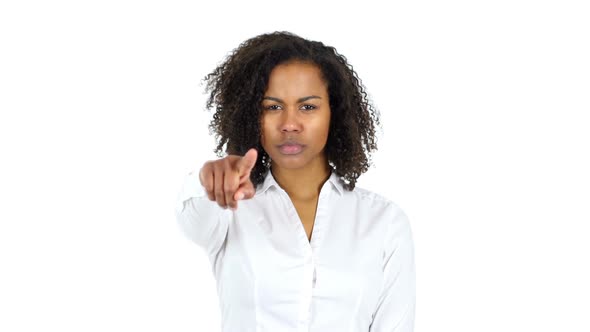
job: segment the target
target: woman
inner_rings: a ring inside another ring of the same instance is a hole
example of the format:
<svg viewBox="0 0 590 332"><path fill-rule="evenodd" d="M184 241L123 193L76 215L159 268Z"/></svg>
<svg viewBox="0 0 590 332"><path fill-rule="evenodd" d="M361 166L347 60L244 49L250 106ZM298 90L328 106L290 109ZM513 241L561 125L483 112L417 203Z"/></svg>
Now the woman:
<svg viewBox="0 0 590 332"><path fill-rule="evenodd" d="M216 109L209 129L215 133L218 144L215 151L221 159L206 162L199 171L189 174L178 202L177 219L184 233L207 252L216 280L221 309L223 331L386 331L408 332L413 330L415 306L415 272L412 234L407 216L395 203L375 193L355 186L357 178L369 169L369 152L376 150L375 125L379 124L378 114L368 100L360 80L345 58L332 47L285 32L276 32L251 38L234 50L223 63L205 78L210 96L206 107ZM227 156L222 155L224 145Z"/></svg>

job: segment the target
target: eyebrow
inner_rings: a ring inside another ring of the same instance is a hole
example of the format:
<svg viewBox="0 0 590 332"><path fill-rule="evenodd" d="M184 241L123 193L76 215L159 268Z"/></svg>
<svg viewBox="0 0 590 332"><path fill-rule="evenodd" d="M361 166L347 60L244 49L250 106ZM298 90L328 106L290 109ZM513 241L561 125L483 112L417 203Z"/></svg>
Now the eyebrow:
<svg viewBox="0 0 590 332"><path fill-rule="evenodd" d="M309 96L303 97L298 99L297 102L298 103L304 102L310 99L316 98L321 99L321 97L314 95ZM284 103L284 101L280 99L275 97L266 96L262 99L265 100L270 100L275 101L280 103Z"/></svg>

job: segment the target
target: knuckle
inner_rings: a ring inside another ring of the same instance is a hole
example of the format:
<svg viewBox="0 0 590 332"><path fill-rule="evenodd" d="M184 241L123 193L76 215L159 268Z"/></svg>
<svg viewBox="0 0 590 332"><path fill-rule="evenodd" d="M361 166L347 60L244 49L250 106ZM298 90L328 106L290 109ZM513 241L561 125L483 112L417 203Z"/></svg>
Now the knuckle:
<svg viewBox="0 0 590 332"><path fill-rule="evenodd" d="M218 200L223 198L224 197L224 193L223 191L218 189L219 190L215 190L215 196Z"/></svg>
<svg viewBox="0 0 590 332"><path fill-rule="evenodd" d="M231 164L230 157L227 157L223 159L222 160L224 168L230 168L231 166Z"/></svg>
<svg viewBox="0 0 590 332"><path fill-rule="evenodd" d="M231 200L231 196L230 192L226 191L225 194L224 199L225 197L226 202L232 201Z"/></svg>
<svg viewBox="0 0 590 332"><path fill-rule="evenodd" d="M226 181L224 184L224 190L226 194L227 195L228 195L232 194L235 190L236 189L234 184L229 181Z"/></svg>

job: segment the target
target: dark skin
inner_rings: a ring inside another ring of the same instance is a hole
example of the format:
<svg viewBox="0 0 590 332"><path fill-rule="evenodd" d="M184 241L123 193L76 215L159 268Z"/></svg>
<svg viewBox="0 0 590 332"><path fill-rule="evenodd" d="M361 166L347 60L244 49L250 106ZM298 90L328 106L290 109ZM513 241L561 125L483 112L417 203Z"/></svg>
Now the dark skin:
<svg viewBox="0 0 590 332"><path fill-rule="evenodd" d="M208 128L216 140L215 154L221 158L227 154L243 156L251 149L255 149L258 155L250 174L251 181L256 186L263 182L271 165L271 158L262 146L260 140L262 133L261 122L261 103L267 88L270 74L277 65L297 61L315 64L319 67L328 87L329 103L331 113L329 134L325 149L325 155L344 189L349 191L354 190L358 177L368 171L371 164L370 154L377 149L376 127L379 123L379 112L372 104L360 79L346 58L333 47L320 42L307 40L289 32L279 31L256 36L242 43L228 55L226 59L204 78L209 94L206 105L207 109L215 111ZM225 199L217 202L223 205L227 202L230 207L235 207L232 201ZM245 197L250 193L244 189ZM284 101L292 105L294 101Z"/></svg>
<svg viewBox="0 0 590 332"><path fill-rule="evenodd" d="M264 95L262 106L262 131L261 144L272 160L271 171L278 184L287 192L297 211L309 239L310 239L314 223L320 189L330 175L329 165L324 150L327 140L330 123L330 110L327 86L321 75L321 71L316 65L299 62L290 62L275 67L270 75L267 90ZM300 152L293 154L288 154L281 150L279 145L285 141L296 142L302 145Z"/></svg>
<svg viewBox="0 0 590 332"><path fill-rule="evenodd" d="M322 78L320 68L313 64L293 61L276 66L271 73L261 106L261 145L272 160L270 170L280 187L288 193L310 241L312 232L321 188L330 175L330 168L325 152L329 130L331 112L326 82ZM209 199L216 202L223 208L237 209L238 200L253 198L256 190L250 179L250 174L257 159L257 149L250 149L244 156L230 155L224 158L206 162L200 172L200 179L207 192ZM286 148L280 146L286 142L294 143L299 146Z"/></svg>

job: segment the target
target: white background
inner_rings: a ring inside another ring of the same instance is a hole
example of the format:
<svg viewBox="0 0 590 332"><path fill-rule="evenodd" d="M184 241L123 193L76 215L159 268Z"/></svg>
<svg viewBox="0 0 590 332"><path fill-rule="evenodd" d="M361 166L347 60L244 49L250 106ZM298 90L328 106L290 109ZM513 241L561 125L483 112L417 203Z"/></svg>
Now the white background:
<svg viewBox="0 0 590 332"><path fill-rule="evenodd" d="M219 331L220 319L215 284L205 253L182 236L175 223L174 208L184 175L214 156L201 79L242 41L264 32L287 30L335 47L353 64L382 116L383 127L373 167L357 184L393 199L410 217L416 249L417 279L416 331L590 331L590 65L590 13L582 1L399 1L387 4L327 2L223 2L200 4L195 1L118 1L2 1L0 12L0 331Z"/></svg>

